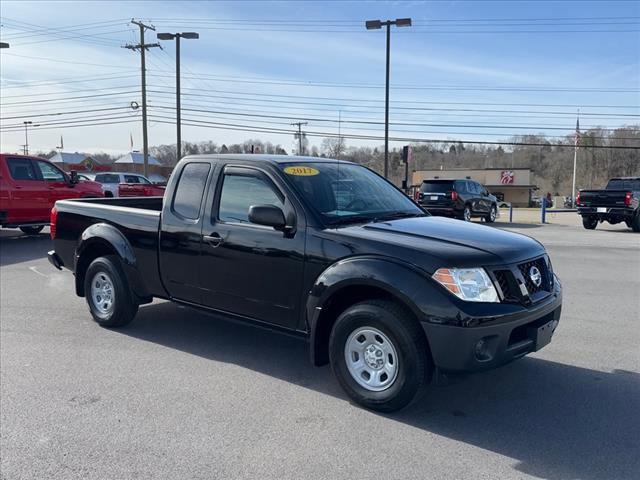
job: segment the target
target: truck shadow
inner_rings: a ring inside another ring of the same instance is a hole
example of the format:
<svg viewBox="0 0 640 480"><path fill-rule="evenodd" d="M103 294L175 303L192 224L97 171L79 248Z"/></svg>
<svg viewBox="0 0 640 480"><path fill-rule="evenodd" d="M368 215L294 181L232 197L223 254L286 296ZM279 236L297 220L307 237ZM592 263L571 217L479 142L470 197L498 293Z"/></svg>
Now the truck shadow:
<svg viewBox="0 0 640 480"><path fill-rule="evenodd" d="M637 436L640 431L640 374L619 369L609 373L529 357L494 371L473 375L445 386L432 385L422 398L404 411L383 416L391 421L398 421L437 435L453 439L515 459L514 468L521 473L547 479L585 479L589 480L637 478L640 468L640 447ZM219 362L230 363L342 399L346 399L328 367L316 368L309 364L307 342L297 338L229 321L220 317L165 302L142 307L135 321L119 332L141 340L155 343Z"/></svg>
<svg viewBox="0 0 640 480"><path fill-rule="evenodd" d="M45 258L48 250L53 248L47 227L42 233L35 235L27 235L19 230L5 229L0 229L0 266L6 266L38 259Z"/></svg>

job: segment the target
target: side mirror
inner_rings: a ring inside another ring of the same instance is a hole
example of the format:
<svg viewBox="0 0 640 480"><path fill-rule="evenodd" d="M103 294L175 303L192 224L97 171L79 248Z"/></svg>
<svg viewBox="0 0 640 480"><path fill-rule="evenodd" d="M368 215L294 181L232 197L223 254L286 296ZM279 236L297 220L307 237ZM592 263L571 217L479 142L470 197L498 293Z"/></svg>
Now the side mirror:
<svg viewBox="0 0 640 480"><path fill-rule="evenodd" d="M78 184L79 182L78 174L77 171L73 170L71 170L70 173L70 183L73 185Z"/></svg>
<svg viewBox="0 0 640 480"><path fill-rule="evenodd" d="M283 211L279 207L272 205L254 205L249 208L248 217L249 221L255 224L269 226L281 231L285 230L286 223Z"/></svg>

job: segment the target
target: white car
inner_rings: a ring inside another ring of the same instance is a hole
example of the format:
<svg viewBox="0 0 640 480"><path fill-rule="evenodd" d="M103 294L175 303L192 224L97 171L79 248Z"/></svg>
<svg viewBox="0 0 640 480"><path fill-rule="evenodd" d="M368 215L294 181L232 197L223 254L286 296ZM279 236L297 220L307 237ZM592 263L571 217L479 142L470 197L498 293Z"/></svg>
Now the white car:
<svg viewBox="0 0 640 480"><path fill-rule="evenodd" d="M119 184L123 183L132 184L152 184L152 182L143 175L129 172L107 172L103 173L95 174L95 181L101 184L105 195L105 197L119 197Z"/></svg>

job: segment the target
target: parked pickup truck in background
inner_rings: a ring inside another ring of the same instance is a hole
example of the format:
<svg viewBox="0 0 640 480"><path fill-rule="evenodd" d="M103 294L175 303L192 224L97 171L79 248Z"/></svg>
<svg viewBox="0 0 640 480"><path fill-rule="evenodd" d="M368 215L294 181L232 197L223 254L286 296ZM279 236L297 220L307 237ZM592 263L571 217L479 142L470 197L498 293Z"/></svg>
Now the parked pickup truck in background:
<svg viewBox="0 0 640 480"><path fill-rule="evenodd" d="M163 196L164 187L162 192L160 192L160 187L155 185L148 179L144 176L140 174L128 172L103 172L95 175L95 181L101 184L104 191L104 196L109 197L117 197L121 195L126 196ZM121 185L127 185L122 189ZM146 185L146 189L141 187Z"/></svg>
<svg viewBox="0 0 640 480"><path fill-rule="evenodd" d="M20 155L0 154L0 226L4 228L18 228L28 234L37 234L48 224L51 210L57 200L69 198L80 198L102 197L103 193L100 185L94 182L87 181L79 182L75 173L70 176L45 159Z"/></svg>
<svg viewBox="0 0 640 480"><path fill-rule="evenodd" d="M139 183L121 183L118 187L118 196L123 197L134 197L163 196L167 187L153 184Z"/></svg>
<svg viewBox="0 0 640 480"><path fill-rule="evenodd" d="M623 222L635 232L640 232L640 177L623 177L619 178L611 178L604 190L580 190L576 198L576 204L578 212L582 217L583 225L586 229L595 229L598 223L606 221L612 224Z"/></svg>
<svg viewBox="0 0 640 480"><path fill-rule="evenodd" d="M562 289L543 245L528 237L480 225L429 215L392 184L365 167L347 162L307 157L255 155L203 155L183 158L171 176L164 197L60 201L52 211L51 230L55 249L47 254L52 265L74 271L76 294L85 297L93 319L104 327L119 327L132 321L139 307L156 297L288 331L309 339L311 361L316 365L330 364L340 385L355 402L372 409L392 412L408 404L437 368L445 372L469 372L493 368L540 349L549 342L561 316Z"/></svg>

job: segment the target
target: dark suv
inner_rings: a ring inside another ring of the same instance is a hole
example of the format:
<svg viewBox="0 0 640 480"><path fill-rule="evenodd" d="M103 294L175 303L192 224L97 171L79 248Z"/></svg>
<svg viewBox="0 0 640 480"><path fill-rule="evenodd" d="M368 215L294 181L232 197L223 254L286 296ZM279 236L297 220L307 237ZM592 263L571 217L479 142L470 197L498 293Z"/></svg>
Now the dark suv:
<svg viewBox="0 0 640 480"><path fill-rule="evenodd" d="M484 218L486 222L491 223L495 221L498 213L497 198L489 193L484 186L477 182L467 179L463 180L451 179L429 179L423 181L420 187L418 202L433 215L449 216L468 221L473 217L479 217Z"/></svg>

